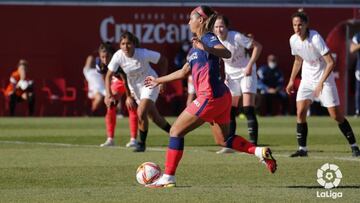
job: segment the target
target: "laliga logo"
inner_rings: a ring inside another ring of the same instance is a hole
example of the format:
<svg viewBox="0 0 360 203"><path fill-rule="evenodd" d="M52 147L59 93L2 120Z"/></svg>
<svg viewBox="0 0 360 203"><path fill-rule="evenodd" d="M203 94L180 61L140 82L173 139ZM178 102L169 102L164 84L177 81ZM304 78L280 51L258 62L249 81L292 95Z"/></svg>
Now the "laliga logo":
<svg viewBox="0 0 360 203"><path fill-rule="evenodd" d="M317 182L326 189L331 189L336 187L340 184L342 176L342 174L338 166L334 164L325 163L325 164L321 166L322 167L317 170ZM335 199L339 197L341 198L344 194L341 192L334 192L331 190L327 190L322 192L317 191L316 196L322 198L330 198Z"/></svg>
<svg viewBox="0 0 360 203"><path fill-rule="evenodd" d="M326 189L330 189L338 186L340 183L342 176L342 174L338 166L334 164L331 164L327 163L323 165L322 165L320 169L317 170L317 182Z"/></svg>

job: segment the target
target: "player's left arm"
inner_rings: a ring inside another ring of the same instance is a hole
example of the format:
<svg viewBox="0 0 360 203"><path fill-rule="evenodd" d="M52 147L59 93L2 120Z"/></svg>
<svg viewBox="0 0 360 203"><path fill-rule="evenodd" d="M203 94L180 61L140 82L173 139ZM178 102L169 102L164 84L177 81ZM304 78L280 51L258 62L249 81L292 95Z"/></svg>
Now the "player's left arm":
<svg viewBox="0 0 360 203"><path fill-rule="evenodd" d="M332 57L330 52L329 52L323 56L323 60L324 59L326 63L326 67L322 76L319 82L322 83L324 83L332 71L333 71L335 64L333 57Z"/></svg>
<svg viewBox="0 0 360 203"><path fill-rule="evenodd" d="M166 75L168 67L168 62L167 58L162 55L161 55L159 60L157 64L159 68L159 76L161 76Z"/></svg>
<svg viewBox="0 0 360 203"><path fill-rule="evenodd" d="M204 50L212 54L222 58L229 58L231 57L231 53L225 46L221 44L218 44L213 47L206 47L208 48Z"/></svg>
<svg viewBox="0 0 360 203"><path fill-rule="evenodd" d="M248 63L246 68L247 68L248 72L247 70L247 75L251 75L253 65L255 64L259 57L261 53L262 49L262 45L258 42L255 40L254 39L250 48L252 48L252 52L251 57Z"/></svg>
<svg viewBox="0 0 360 203"><path fill-rule="evenodd" d="M329 52L324 55L323 56L324 61L325 59L326 65L326 66L322 76L314 92L315 96L319 96L323 88L323 84L329 76L334 68L335 64L334 60L331 55L330 52Z"/></svg>
<svg viewBox="0 0 360 203"><path fill-rule="evenodd" d="M112 93L111 88L111 79L114 74L114 72L110 70L108 70L105 76L105 85L106 95L104 99L104 101L106 105L108 108L115 103L115 99Z"/></svg>
<svg viewBox="0 0 360 203"><path fill-rule="evenodd" d="M195 37L192 38L193 47L203 50L218 57L223 58L230 58L231 56L231 52L222 44L220 42L213 46L212 47L207 45L207 44L202 42L199 38Z"/></svg>
<svg viewBox="0 0 360 203"><path fill-rule="evenodd" d="M126 97L125 103L127 107L127 108L132 110L136 109L136 103L134 98L132 97L130 89L128 85L127 75L126 74L121 67L119 67L118 72L118 73L123 81L125 87L125 91Z"/></svg>

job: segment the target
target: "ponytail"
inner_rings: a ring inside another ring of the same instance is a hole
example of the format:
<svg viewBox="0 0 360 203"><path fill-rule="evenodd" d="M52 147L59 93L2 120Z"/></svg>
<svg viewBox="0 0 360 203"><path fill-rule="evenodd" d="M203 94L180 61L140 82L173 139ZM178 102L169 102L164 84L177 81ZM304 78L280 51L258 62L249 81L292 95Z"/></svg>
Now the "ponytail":
<svg viewBox="0 0 360 203"><path fill-rule="evenodd" d="M208 32L212 32L213 30L214 25L217 19L217 13L212 13L214 14L210 15L208 19L207 19L205 23L205 27L204 31Z"/></svg>

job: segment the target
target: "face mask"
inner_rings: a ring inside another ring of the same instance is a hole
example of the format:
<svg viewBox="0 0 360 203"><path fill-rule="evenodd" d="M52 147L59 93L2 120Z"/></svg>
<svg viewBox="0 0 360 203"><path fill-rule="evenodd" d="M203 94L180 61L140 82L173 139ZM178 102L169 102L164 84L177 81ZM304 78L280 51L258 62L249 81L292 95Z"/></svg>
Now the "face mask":
<svg viewBox="0 0 360 203"><path fill-rule="evenodd" d="M183 46L182 44L182 49L185 53L186 52L189 50L189 45L188 44L184 44Z"/></svg>
<svg viewBox="0 0 360 203"><path fill-rule="evenodd" d="M268 65L270 69L273 69L277 66L276 62L274 62L270 61L269 63L268 61Z"/></svg>

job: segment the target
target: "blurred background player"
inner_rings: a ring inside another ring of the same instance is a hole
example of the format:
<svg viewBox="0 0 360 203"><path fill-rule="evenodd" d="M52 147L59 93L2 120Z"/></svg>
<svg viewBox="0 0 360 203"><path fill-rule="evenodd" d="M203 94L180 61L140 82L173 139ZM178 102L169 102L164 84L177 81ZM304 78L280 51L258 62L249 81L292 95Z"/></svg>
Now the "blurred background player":
<svg viewBox="0 0 360 203"><path fill-rule="evenodd" d="M215 21L214 32L218 37L220 41L232 54L231 58L223 58L225 66L225 84L229 87L232 97L232 104L230 116L230 128L231 134L235 134L236 130L236 117L241 96L243 97L242 101L243 111L247 119L249 136L252 143L257 145L258 135L258 123L255 111L255 100L257 88L256 62L260 55L262 49L262 45L253 39L235 31L229 31L229 21L224 15L219 15ZM252 49L250 58L246 56L245 49ZM218 153L226 153L231 151L223 147Z"/></svg>
<svg viewBox="0 0 360 203"><path fill-rule="evenodd" d="M114 140L116 121L116 106L121 98L125 93L126 89L125 87L126 83L126 79L124 75L116 71L109 79L111 79L111 83L109 89L113 98L112 105L107 105L107 112L105 118L107 138L105 142L99 146L101 147L114 146ZM96 68L99 73L104 74L108 73L108 65L115 51L110 42L106 42L100 44L98 51L99 56L96 60ZM130 137L131 137L129 143L126 144L126 147L137 147L137 143L136 138L137 138L138 120L136 106L131 107L133 108L128 108L129 117Z"/></svg>
<svg viewBox="0 0 360 203"><path fill-rule="evenodd" d="M292 25L294 32L290 39L291 54L295 56L294 62L289 82L286 88L288 94L292 94L295 78L299 71L302 70L301 74L302 78L298 89L296 98L297 116L297 137L299 148L296 152L290 155L290 157L304 157L308 155L306 144L308 131L308 127L306 119L308 110L314 98L318 97L324 107L326 107L329 113L331 118L335 120L338 124L338 126L345 137L348 141L351 147L353 156L360 156L360 152L356 142L355 136L349 123L339 107L340 103L333 73L334 62L329 49L323 39L318 32L309 28L308 16L301 10L292 15Z"/></svg>
<svg viewBox="0 0 360 203"><path fill-rule="evenodd" d="M184 136L189 132L199 127L206 122L212 123L212 128L221 134L223 138L221 145L243 152L256 155L265 163L271 173L276 172L276 162L271 155L270 148L257 147L240 136L232 134L229 130L231 103L231 95L229 89L224 83L220 76L219 57L226 58L231 58L231 52L224 47L215 35L211 32L216 18L216 14L213 9L207 6L200 6L191 11L189 25L191 32L197 36L193 38L193 46L188 55L188 61L183 68L168 75L157 78L150 76L146 78L145 85L154 88L163 83L185 78L191 73L193 77L193 82L197 97L177 118L170 130L170 136L169 143L166 155L165 171L161 178L147 187L161 188L162 187L176 187L175 173L183 154L184 146Z"/></svg>
<svg viewBox="0 0 360 203"><path fill-rule="evenodd" d="M187 61L187 54L191 47L191 45L189 41L183 41L179 50L175 57L174 61L175 67L176 65L177 70L181 69L183 66ZM187 79L186 77L185 84L186 82L187 96L186 105L189 105L195 98L195 92L194 87L192 83L192 78L190 74ZM183 84L184 86L186 85L184 84Z"/></svg>
<svg viewBox="0 0 360 203"><path fill-rule="evenodd" d="M258 84L258 88L262 97L261 96L261 101L265 101L266 109L266 115L274 115L276 112L273 111L272 104L278 100L281 101L281 111L282 115L288 115L288 97L284 89L284 78L282 73L278 66L278 61L276 55L270 54L267 58L267 64L262 65L257 71L258 79L259 77Z"/></svg>
<svg viewBox="0 0 360 203"><path fill-rule="evenodd" d="M88 97L91 101L91 116L94 116L99 109L103 103L104 98L105 94L105 84L104 80L103 75L99 73L96 69L96 65L94 57L90 55L90 56L87 57L84 68L83 69L83 73L87 81L88 87Z"/></svg>
<svg viewBox="0 0 360 203"><path fill-rule="evenodd" d="M157 99L160 91L159 87L152 89L144 86L145 77L150 75L156 77L157 77L157 73L151 68L150 63L158 65L161 76L167 71L167 59L157 52L139 47L139 41L131 32L124 32L120 38L120 49L113 56L108 66L109 69L105 79L106 89L106 94L105 101L108 107L111 107L115 100L113 93L110 90L110 79L115 73L120 71L125 73L127 78L126 91L126 104L129 109L135 109L136 105L139 106L137 110L139 123L139 131L140 139L137 148L133 151L138 152L144 152L146 148L146 140L148 132L148 116L152 119L154 123L167 132L169 132L171 126L159 113L155 105Z"/></svg>
<svg viewBox="0 0 360 203"><path fill-rule="evenodd" d="M352 53L356 53L356 60L357 58L356 64L355 77L356 83L355 88L356 86L355 93L355 116L358 117L360 116L360 31L353 36L352 41L350 48L350 52Z"/></svg>
<svg viewBox="0 0 360 203"><path fill-rule="evenodd" d="M35 102L35 97L33 84L33 80L30 80L27 74L28 69L28 65L29 66L27 61L23 59L22 59L18 61L17 70L13 71L10 77L10 81L5 91L5 94L9 99L10 116L14 116L15 115L15 111L16 105L18 102L26 101L28 104L28 115L32 116L34 114Z"/></svg>

